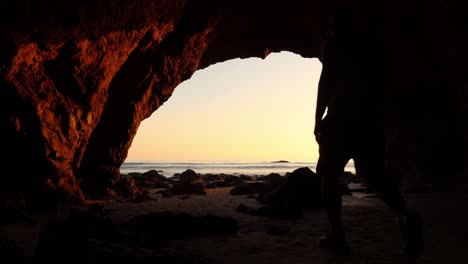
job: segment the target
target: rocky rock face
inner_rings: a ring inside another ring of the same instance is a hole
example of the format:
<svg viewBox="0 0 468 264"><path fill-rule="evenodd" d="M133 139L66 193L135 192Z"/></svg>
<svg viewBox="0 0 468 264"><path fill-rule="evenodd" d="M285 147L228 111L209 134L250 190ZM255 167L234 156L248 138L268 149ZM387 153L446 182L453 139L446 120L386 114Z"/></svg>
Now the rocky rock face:
<svg viewBox="0 0 468 264"><path fill-rule="evenodd" d="M1 192L23 192L30 208L40 208L57 200L80 201L84 194L96 197L106 193L120 178L119 167L123 162L141 121L148 117L169 98L178 84L187 79L197 70L232 58L263 57L271 52L286 50L308 57L319 57L326 31L329 16L341 1L305 0L284 1L210 0L193 1L183 0L109 0L87 1L5 0L0 5L0 129L4 135ZM464 10L456 2L424 1L409 4L405 1L384 1L377 6L373 0L353 1L352 8L361 34L367 34L382 43L377 65L358 65L372 69L380 66L386 72L375 85L383 105L386 137L386 165L389 172L402 175L407 182L420 182L421 178L436 179L442 183L453 182L460 176L467 159L462 152L467 143L466 116L467 71L464 65L468 57Z"/></svg>

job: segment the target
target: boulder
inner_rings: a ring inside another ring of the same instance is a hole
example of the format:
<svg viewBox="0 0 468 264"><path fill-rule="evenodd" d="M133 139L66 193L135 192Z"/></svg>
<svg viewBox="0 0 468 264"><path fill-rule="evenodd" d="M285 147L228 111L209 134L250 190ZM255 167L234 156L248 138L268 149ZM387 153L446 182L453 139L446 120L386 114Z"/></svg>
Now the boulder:
<svg viewBox="0 0 468 264"><path fill-rule="evenodd" d="M189 183L201 182L202 180L201 176L194 171L194 170L189 169L185 171L181 173L181 174L179 177L179 182L184 183Z"/></svg>
<svg viewBox="0 0 468 264"><path fill-rule="evenodd" d="M168 180L165 176L161 175L155 170L151 170L141 174L132 176L135 181L137 186L147 188L170 188L169 183L168 185Z"/></svg>
<svg viewBox="0 0 468 264"><path fill-rule="evenodd" d="M270 173L269 175L265 176L262 178L264 183L266 184L270 184L274 185L282 183L284 180L286 178L277 173Z"/></svg>
<svg viewBox="0 0 468 264"><path fill-rule="evenodd" d="M265 190L266 189L265 184L258 182L254 182L252 183L245 183L247 184L237 186L230 190L230 194L235 195L247 195L259 193Z"/></svg>
<svg viewBox="0 0 468 264"><path fill-rule="evenodd" d="M122 177L121 179L114 187L117 194L121 194L127 197L130 197L135 195L138 191L138 189L136 183L134 179L129 177Z"/></svg>
<svg viewBox="0 0 468 264"><path fill-rule="evenodd" d="M281 204L286 203L293 206L302 207L323 207L323 201L321 189L321 178L306 166L302 168L299 168L290 173L285 176L285 180L280 184L271 188L267 188L264 192L260 193L258 200L265 204Z"/></svg>
<svg viewBox="0 0 468 264"><path fill-rule="evenodd" d="M232 175L225 175L225 177L224 182L228 184L230 186L237 186L244 185L245 183L245 181L238 176Z"/></svg>
<svg viewBox="0 0 468 264"><path fill-rule="evenodd" d="M169 193L173 195L181 195L190 194L205 195L206 193L204 187L202 183L192 183L180 182L175 184L174 184L170 190L169 188Z"/></svg>
<svg viewBox="0 0 468 264"><path fill-rule="evenodd" d="M201 175L201 176L204 182L205 181L213 182L216 181L224 181L224 175L218 174L203 174L205 175Z"/></svg>

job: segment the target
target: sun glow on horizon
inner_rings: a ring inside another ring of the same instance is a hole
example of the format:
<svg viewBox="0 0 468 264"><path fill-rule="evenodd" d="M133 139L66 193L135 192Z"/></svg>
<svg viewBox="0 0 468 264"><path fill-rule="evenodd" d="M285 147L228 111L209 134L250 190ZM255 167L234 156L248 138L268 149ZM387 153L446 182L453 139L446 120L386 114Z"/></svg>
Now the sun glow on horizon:
<svg viewBox="0 0 468 264"><path fill-rule="evenodd" d="M258 58L236 59L213 65L205 69L195 72L192 78L180 84L176 89L170 99L148 118L142 122L128 154L127 161L250 161L255 162L279 160L317 162L318 150L313 133L316 97L318 82L322 66L318 59L306 59L290 52L272 53L263 60Z"/></svg>

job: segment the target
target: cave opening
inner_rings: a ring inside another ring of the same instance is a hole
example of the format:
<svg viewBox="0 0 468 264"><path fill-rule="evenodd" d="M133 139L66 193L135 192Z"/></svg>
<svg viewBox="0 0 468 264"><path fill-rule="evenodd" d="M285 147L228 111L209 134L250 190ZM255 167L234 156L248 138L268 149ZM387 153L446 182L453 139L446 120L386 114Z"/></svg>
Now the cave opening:
<svg viewBox="0 0 468 264"><path fill-rule="evenodd" d="M273 172L282 174L293 170L298 167L309 167L314 171L318 156L318 146L313 135L317 89L322 67L318 58L305 58L291 52L270 53L265 59L255 58L229 60L198 71L190 78L177 87L170 99L141 124L129 150L127 158L121 168L121 173L144 172L153 169L168 177L192 168L199 173L214 173L267 174ZM351 160L346 169L354 172L354 167ZM289 161L280 166L274 161Z"/></svg>

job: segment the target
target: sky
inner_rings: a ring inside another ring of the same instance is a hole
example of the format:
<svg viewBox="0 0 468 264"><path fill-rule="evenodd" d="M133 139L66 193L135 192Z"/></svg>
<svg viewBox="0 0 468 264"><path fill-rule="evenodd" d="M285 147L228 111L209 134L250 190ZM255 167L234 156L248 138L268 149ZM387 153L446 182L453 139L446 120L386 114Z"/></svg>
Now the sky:
<svg viewBox="0 0 468 264"><path fill-rule="evenodd" d="M211 162L260 162L280 160L287 160L293 162L316 162L318 158L318 147L313 134L317 88L322 66L318 59L304 58L291 52L271 53L266 59L254 58L229 60L195 72L193 76L179 85L169 100L165 103L147 119L142 122L129 150L126 161L170 161L179 162L188 161Z"/></svg>

